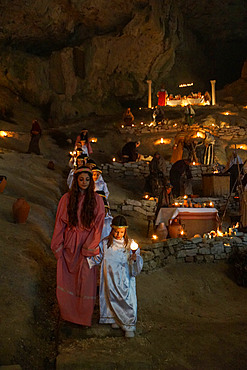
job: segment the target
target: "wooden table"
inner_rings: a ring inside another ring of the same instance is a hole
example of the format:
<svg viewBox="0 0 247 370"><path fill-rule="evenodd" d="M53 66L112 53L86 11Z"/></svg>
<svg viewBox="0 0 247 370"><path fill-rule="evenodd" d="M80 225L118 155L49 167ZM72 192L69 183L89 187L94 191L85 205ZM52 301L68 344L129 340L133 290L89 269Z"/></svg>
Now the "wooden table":
<svg viewBox="0 0 247 370"><path fill-rule="evenodd" d="M161 208L156 218L155 225L158 225L163 222L167 227L169 223L171 223L173 219L177 218L183 226L188 238L192 237L196 234L202 235L211 231L214 230L216 231L219 225L219 219L218 212L216 208L183 208L177 207L175 208Z"/></svg>

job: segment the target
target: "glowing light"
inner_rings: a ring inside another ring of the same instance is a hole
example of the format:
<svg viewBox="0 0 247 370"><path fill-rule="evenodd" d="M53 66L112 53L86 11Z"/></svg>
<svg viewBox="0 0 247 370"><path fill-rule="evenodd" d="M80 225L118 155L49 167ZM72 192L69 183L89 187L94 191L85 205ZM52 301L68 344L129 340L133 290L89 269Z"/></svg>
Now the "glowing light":
<svg viewBox="0 0 247 370"><path fill-rule="evenodd" d="M7 132L3 131L0 131L0 136L3 137L7 136Z"/></svg>
<svg viewBox="0 0 247 370"><path fill-rule="evenodd" d="M184 199L187 199L189 197L186 195L184 195Z"/></svg>
<svg viewBox="0 0 247 370"><path fill-rule="evenodd" d="M133 127L136 125L132 124L132 128Z"/></svg>
<svg viewBox="0 0 247 370"><path fill-rule="evenodd" d="M139 247L137 243L133 240L131 243L130 247L133 253L137 252L136 251Z"/></svg>
<svg viewBox="0 0 247 370"><path fill-rule="evenodd" d="M217 236L221 236L222 237L224 235L223 232L221 232L218 228L217 230Z"/></svg>
<svg viewBox="0 0 247 370"><path fill-rule="evenodd" d="M247 145L245 144L233 144L229 147L232 149L235 149L236 146L236 149L247 150Z"/></svg>
<svg viewBox="0 0 247 370"><path fill-rule="evenodd" d="M143 108L139 107L139 111L140 110Z"/></svg>
<svg viewBox="0 0 247 370"><path fill-rule="evenodd" d="M121 124L121 128L124 128L126 126L122 125Z"/></svg>
<svg viewBox="0 0 247 370"><path fill-rule="evenodd" d="M144 196L145 199L149 199L149 195L147 194L145 195Z"/></svg>
<svg viewBox="0 0 247 370"><path fill-rule="evenodd" d="M205 134L204 136L204 133L200 132L197 132L196 137L200 138L198 137L203 138L204 138Z"/></svg>
<svg viewBox="0 0 247 370"><path fill-rule="evenodd" d="M152 234L152 238L153 240L157 240L158 238L158 236L154 234L153 236Z"/></svg>
<svg viewBox="0 0 247 370"><path fill-rule="evenodd" d="M97 142L97 138L93 138L92 137L91 142L96 143Z"/></svg>
<svg viewBox="0 0 247 370"><path fill-rule="evenodd" d="M174 204L176 207L180 205L178 204L180 203L176 202Z"/></svg>
<svg viewBox="0 0 247 370"><path fill-rule="evenodd" d="M115 156L113 159L112 157L112 161L115 162L116 160Z"/></svg>
<svg viewBox="0 0 247 370"><path fill-rule="evenodd" d="M179 87L184 87L193 86L193 81L192 83L184 84L180 84Z"/></svg>
<svg viewBox="0 0 247 370"><path fill-rule="evenodd" d="M154 144L157 145L161 144L168 145L171 143L171 139L166 139L162 138L157 140L156 140Z"/></svg>
<svg viewBox="0 0 247 370"><path fill-rule="evenodd" d="M227 116L230 115L237 115L237 113L234 113L232 112L227 111L225 112L220 113Z"/></svg>
<svg viewBox="0 0 247 370"><path fill-rule="evenodd" d="M141 125L145 124L143 123L145 122L140 122Z"/></svg>
<svg viewBox="0 0 247 370"><path fill-rule="evenodd" d="M214 207L214 203L211 201L210 200L209 207Z"/></svg>
<svg viewBox="0 0 247 370"><path fill-rule="evenodd" d="M195 163L197 162L193 162L193 165L197 164Z"/></svg>

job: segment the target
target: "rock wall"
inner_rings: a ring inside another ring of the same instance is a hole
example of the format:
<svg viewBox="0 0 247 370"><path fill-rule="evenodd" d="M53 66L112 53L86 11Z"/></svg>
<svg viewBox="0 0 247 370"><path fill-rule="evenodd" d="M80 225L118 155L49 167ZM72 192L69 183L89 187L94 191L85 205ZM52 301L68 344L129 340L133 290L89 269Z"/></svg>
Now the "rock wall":
<svg viewBox="0 0 247 370"><path fill-rule="evenodd" d="M188 240L178 239L168 239L162 242L146 245L141 247L141 254L144 261L143 272L150 272L171 263L202 263L215 262L228 259L231 254L235 251L247 251L247 234L238 232L236 236L220 237L216 237L211 239L207 239L199 237L195 237Z"/></svg>
<svg viewBox="0 0 247 370"><path fill-rule="evenodd" d="M243 32L243 17L238 17L238 23L232 20L239 14L243 14L245 6L241 1L235 1L234 13L227 11L230 0L224 3L224 22L230 21L226 33L224 23L216 22L216 17L223 4L215 0L209 6L207 1L200 2L200 7L193 2L181 0L177 2L170 0L155 1L151 0L119 0L109 1L89 0L85 1L65 0L38 0L34 2L13 0L10 8L8 0L2 0L0 7L0 54L0 84L34 105L45 107L51 119L60 121L72 118L77 118L92 112L100 114L119 110L123 104L146 102L147 87L146 80L153 79L153 94L155 98L161 83L165 82L170 89L174 89L180 80L193 79L202 87L208 79L210 61L204 52L205 46L219 38L224 42L234 27L234 37L246 38L247 32Z"/></svg>

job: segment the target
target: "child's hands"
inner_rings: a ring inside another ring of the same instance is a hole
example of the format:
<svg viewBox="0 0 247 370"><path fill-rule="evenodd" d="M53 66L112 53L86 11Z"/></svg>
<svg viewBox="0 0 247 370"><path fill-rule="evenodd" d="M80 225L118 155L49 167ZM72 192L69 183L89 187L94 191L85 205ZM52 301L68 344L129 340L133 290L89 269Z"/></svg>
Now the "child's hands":
<svg viewBox="0 0 247 370"><path fill-rule="evenodd" d="M135 261L136 261L137 258L135 253L134 253L130 256L130 260Z"/></svg>

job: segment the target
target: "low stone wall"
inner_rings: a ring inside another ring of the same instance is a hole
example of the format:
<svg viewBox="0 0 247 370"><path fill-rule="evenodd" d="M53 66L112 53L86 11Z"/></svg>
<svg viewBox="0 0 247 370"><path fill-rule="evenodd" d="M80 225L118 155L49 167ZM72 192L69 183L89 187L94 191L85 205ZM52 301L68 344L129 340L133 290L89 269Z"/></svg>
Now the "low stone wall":
<svg viewBox="0 0 247 370"><path fill-rule="evenodd" d="M102 164L101 167L103 174L113 175L116 177L135 177L137 176L142 177L146 177L150 174L149 167L149 161L140 161L138 162L131 162L127 163L113 162L109 164ZM213 167L209 165L205 165L191 165L190 168L192 174L193 180L197 181L202 179L202 173L212 172ZM166 166L166 177L169 178L169 174L172 164L167 161Z"/></svg>
<svg viewBox="0 0 247 370"><path fill-rule="evenodd" d="M156 209L157 204L155 199L153 200L148 199L148 200L143 199L141 200L126 199L122 204L116 204L110 201L110 206L111 210L117 211L119 213L124 213L129 211L133 211L137 212L142 215L147 217L150 216L154 216ZM227 196L223 197L217 198L204 197L196 198L191 199L189 197L187 201L191 201L194 208L198 208L198 206L204 203L209 204L209 202L213 202L214 206L219 212L223 212L225 208L227 201ZM231 197L228 204L228 209L230 209L232 214L237 213L239 208L238 203ZM183 199L180 200L183 202Z"/></svg>
<svg viewBox="0 0 247 370"><path fill-rule="evenodd" d="M199 237L195 237L188 240L179 239L168 239L165 241L148 245L141 246L141 254L144 261L143 272L147 272L156 270L170 263L201 263L216 262L220 260L226 260L234 250L247 250L247 233L238 232L235 236L223 237L217 237L210 239L206 239Z"/></svg>

